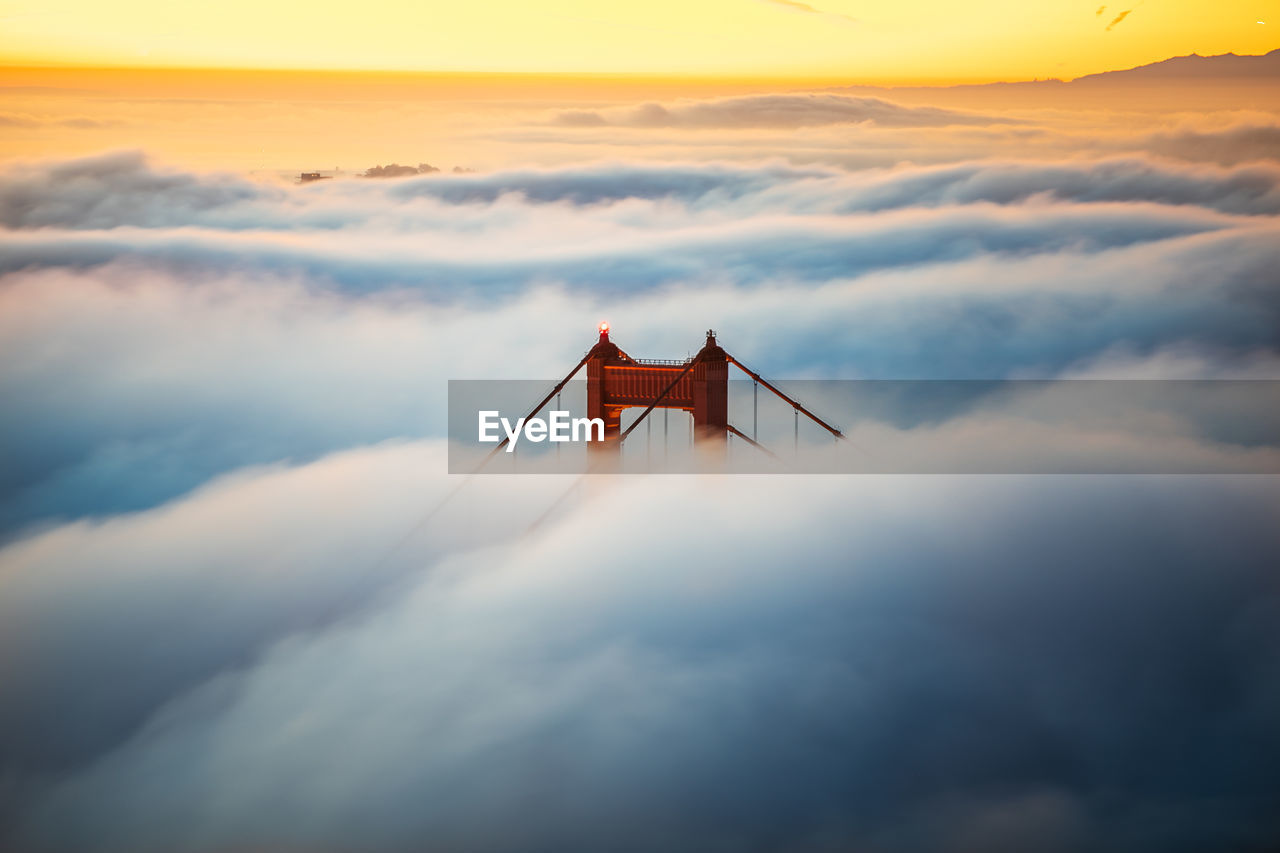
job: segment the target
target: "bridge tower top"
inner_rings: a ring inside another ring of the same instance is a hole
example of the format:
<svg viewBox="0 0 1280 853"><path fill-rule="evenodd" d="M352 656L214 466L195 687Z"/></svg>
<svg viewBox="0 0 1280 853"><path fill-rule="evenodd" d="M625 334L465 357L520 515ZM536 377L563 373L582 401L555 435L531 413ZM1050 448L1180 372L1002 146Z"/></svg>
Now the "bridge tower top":
<svg viewBox="0 0 1280 853"><path fill-rule="evenodd" d="M578 363L526 417L533 418L582 368L586 368L587 418L603 420L603 440L591 443L587 448L591 454L617 454L622 441L656 408L682 410L692 415L695 444L709 445L708 450L723 453L730 432L755 445L754 440L728 423L728 366L734 364L756 383L791 405L798 417L801 413L840 440L844 438L842 433L736 359L717 344L715 329L707 329L705 344L695 356L681 360L634 359L610 340L610 323L602 322L598 324L599 340ZM622 433L621 414L625 408L642 407L644 412ZM507 444L504 439L490 453L490 458Z"/></svg>

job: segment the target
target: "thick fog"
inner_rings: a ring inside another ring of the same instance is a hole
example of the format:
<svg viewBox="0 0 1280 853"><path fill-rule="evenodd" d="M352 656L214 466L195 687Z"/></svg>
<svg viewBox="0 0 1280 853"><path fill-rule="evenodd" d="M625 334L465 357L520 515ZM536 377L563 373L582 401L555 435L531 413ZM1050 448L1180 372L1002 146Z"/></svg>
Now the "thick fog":
<svg viewBox="0 0 1280 853"><path fill-rule="evenodd" d="M559 379L592 343L600 319L635 357L684 358L709 328L756 369L774 378L1280 378L1280 178L1270 125L1248 114L1221 126L1146 128L1121 145L1104 116L1060 118L1050 149L1019 154L1030 118L827 94L754 96L547 110L510 134L667 134L682 151L650 157L595 139L583 160L379 181L348 178L302 186L175 165L137 151L8 164L0 179L0 847L25 851L422 850L1264 850L1280 840L1280 577L1280 486L1272 476L450 477L444 472L447 379ZM938 134L933 154L877 164L844 160L831 133L903 133ZM790 130L827 153L804 162L732 134ZM1223 453L1220 436L1188 435L1176 453Z"/></svg>

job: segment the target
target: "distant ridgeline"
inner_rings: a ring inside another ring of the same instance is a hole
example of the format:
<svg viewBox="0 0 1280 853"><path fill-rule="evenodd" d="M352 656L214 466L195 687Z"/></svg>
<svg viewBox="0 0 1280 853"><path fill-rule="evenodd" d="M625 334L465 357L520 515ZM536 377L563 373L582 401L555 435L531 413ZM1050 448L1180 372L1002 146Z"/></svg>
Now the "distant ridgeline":
<svg viewBox="0 0 1280 853"><path fill-rule="evenodd" d="M1058 78L985 83L965 83L949 86L842 86L823 90L886 96L901 102L988 108L1042 105L1047 95L1057 99L1057 103L1091 107L1146 109L1256 109L1268 111L1280 109L1280 48L1261 55L1224 54L1211 56L1191 55L1175 57L1127 69L1102 72L1065 80Z"/></svg>
<svg viewBox="0 0 1280 853"><path fill-rule="evenodd" d="M1128 69L1087 75L1074 79L1072 83L1094 83L1107 81L1130 82L1167 80L1188 78L1249 79L1267 78L1280 79L1280 48L1261 55L1239 55L1232 53L1210 56L1190 55L1172 58Z"/></svg>

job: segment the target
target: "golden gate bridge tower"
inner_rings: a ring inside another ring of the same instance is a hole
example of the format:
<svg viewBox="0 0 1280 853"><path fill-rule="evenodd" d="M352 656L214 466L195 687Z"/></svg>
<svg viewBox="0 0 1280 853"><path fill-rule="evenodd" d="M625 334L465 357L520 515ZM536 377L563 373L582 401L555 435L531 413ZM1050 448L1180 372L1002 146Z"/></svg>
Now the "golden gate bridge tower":
<svg viewBox="0 0 1280 853"><path fill-rule="evenodd" d="M608 322L599 324L599 340L526 417L534 418L585 365L586 369L586 416L603 420L603 440L587 444L596 468L611 468L627 436L657 408L687 411L692 416L695 447L712 457L724 454L730 433L767 453L774 455L728 420L729 365L735 365L755 382L788 403L795 412L798 431L798 416L803 415L840 440L843 434L745 365L718 345L714 330L707 330L705 344L694 356L683 360L635 359L610 340ZM645 409L625 431L621 429L623 409L641 407ZM506 445L506 438L488 454L490 458Z"/></svg>
<svg viewBox="0 0 1280 853"><path fill-rule="evenodd" d="M725 444L728 433L728 354L717 345L714 331L708 330L704 347L693 358L680 361L632 358L609 339L609 324L601 323L599 342L587 353L587 417L604 419L604 441L590 446L597 453L617 452L621 445L621 413L628 407L647 407L641 419L655 408L684 410L693 416L695 444L705 447Z"/></svg>

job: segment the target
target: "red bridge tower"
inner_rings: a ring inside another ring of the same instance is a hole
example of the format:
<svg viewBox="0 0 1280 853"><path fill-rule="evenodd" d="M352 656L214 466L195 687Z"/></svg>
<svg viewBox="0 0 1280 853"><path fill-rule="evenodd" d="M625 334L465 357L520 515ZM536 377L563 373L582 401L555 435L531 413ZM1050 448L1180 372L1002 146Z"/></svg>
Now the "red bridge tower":
<svg viewBox="0 0 1280 853"><path fill-rule="evenodd" d="M646 407L646 414L654 408L675 409L690 412L693 418L695 442L706 447L724 447L728 433L728 355L717 345L714 331L708 329L705 346L693 357L682 361L633 359L609 340L609 324L601 323L598 342L587 355L587 417L603 419L605 441L591 444L591 451L598 453L615 453L619 451L621 411L629 407Z"/></svg>
<svg viewBox="0 0 1280 853"><path fill-rule="evenodd" d="M684 410L692 414L695 443L713 454L724 454L730 433L768 453L757 441L728 422L728 366L734 364L756 382L793 407L797 418L802 414L840 440L843 434L721 348L712 329L707 332L705 345L693 357L682 360L634 359L610 341L608 323L599 324L599 340L582 359L525 417L534 418L569 382L584 365L587 369L587 418L599 418L604 422L603 440L588 443L589 453L600 461L611 460L599 469L613 469L624 439L656 408ZM628 407L646 408L624 433L621 429L621 412ZM486 458L486 462L506 446L508 439L502 439Z"/></svg>

